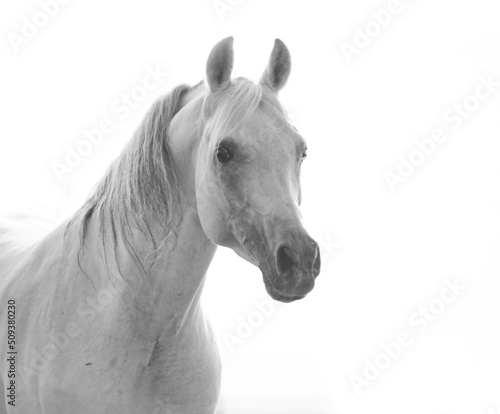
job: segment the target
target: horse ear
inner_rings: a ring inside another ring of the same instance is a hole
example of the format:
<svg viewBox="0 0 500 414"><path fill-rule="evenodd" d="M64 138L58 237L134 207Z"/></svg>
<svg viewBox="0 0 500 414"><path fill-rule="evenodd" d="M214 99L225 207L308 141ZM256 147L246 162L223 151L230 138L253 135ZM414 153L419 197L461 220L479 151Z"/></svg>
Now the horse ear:
<svg viewBox="0 0 500 414"><path fill-rule="evenodd" d="M290 53L287 47L280 39L276 39L274 45L267 67L261 79L261 84L264 84L268 86L276 92L283 88L286 83L291 71L291 58Z"/></svg>
<svg viewBox="0 0 500 414"><path fill-rule="evenodd" d="M212 92L224 89L229 84L232 71L234 58L233 47L233 37L231 36L219 41L213 48L207 60L206 73L208 83Z"/></svg>

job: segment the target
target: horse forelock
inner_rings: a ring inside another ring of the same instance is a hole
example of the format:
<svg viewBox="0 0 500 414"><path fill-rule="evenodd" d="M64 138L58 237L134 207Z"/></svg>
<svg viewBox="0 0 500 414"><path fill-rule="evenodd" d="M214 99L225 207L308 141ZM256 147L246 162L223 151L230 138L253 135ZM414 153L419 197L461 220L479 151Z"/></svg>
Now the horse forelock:
<svg viewBox="0 0 500 414"><path fill-rule="evenodd" d="M276 94L266 86L241 77L234 79L228 87L224 90L216 93L206 99L202 111L202 121L204 128L202 140L206 141L207 147L206 156L210 157L215 151L221 139L231 135L231 133L246 123L259 107L274 118L279 120L286 124L290 124L287 114L284 108L281 104ZM213 160L213 157L205 163L208 168Z"/></svg>

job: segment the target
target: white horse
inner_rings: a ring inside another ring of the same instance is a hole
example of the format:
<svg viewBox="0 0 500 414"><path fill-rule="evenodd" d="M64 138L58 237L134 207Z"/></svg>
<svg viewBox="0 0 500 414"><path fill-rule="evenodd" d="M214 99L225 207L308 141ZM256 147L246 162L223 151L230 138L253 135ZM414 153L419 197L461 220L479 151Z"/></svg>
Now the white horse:
<svg viewBox="0 0 500 414"><path fill-rule="evenodd" d="M234 40L230 36L215 45L207 60L206 81L193 87L180 85L155 103L134 136L80 210L73 217L36 242L21 248L0 240L0 280L1 378L7 413L26 414L153 414L166 413L205 414L214 412L219 395L221 366L213 335L199 304L207 270L218 245L226 246L261 269L268 294L277 301L288 302L303 298L313 287L320 268L319 248L303 227L298 206L301 200L300 169L306 154L306 142L288 120L276 96L289 77L291 62L288 48L277 38L267 67L259 84L243 78L231 79Z"/></svg>

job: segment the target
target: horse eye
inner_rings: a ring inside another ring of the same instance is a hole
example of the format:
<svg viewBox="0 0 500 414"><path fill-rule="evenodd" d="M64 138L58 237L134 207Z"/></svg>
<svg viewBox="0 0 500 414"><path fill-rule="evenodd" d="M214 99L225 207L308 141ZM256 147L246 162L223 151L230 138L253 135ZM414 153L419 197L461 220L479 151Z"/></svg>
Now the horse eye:
<svg viewBox="0 0 500 414"><path fill-rule="evenodd" d="M216 154L217 158L218 161L223 164L227 163L231 160L233 159L233 154L223 147L219 147Z"/></svg>

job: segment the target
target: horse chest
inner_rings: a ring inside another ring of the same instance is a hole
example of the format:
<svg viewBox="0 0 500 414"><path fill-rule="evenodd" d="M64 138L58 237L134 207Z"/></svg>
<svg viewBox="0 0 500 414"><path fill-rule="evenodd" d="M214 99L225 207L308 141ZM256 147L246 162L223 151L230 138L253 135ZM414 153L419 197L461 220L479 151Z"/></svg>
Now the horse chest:
<svg viewBox="0 0 500 414"><path fill-rule="evenodd" d="M124 342L122 349L114 349L112 359L103 348L98 352L104 357L93 359L91 364L85 365L83 360L76 360L70 355L60 357L57 365L44 371L41 404L46 412L61 414L69 407L73 407L73 414L90 414L135 414L139 413L164 414L213 414L219 394L220 380L220 362L218 353L211 336L207 335L198 328L189 326L182 334L157 343L149 354L145 347ZM94 355L99 353L91 351Z"/></svg>
<svg viewBox="0 0 500 414"><path fill-rule="evenodd" d="M169 407L167 409L158 413L171 413L210 414L214 412L219 393L221 368L218 351L210 330L201 329L199 325L190 327L176 337L158 343L153 352L143 381L144 389L144 394L154 402L155 407ZM206 326L204 321L202 327Z"/></svg>

